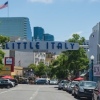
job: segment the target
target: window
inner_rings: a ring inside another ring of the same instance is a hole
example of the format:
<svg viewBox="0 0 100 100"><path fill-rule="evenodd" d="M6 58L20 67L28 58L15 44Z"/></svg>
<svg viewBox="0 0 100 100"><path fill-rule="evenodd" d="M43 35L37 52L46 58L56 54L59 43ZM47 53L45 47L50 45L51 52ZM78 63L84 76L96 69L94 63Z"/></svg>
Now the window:
<svg viewBox="0 0 100 100"><path fill-rule="evenodd" d="M83 86L84 86L84 83L83 82L79 82L81 83L78 85Z"/></svg>

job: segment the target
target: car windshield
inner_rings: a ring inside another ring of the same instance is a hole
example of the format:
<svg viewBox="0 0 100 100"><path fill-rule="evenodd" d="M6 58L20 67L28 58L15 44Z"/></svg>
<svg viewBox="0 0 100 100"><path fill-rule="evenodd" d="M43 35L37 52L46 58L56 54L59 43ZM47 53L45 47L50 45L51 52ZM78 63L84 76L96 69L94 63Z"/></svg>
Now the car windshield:
<svg viewBox="0 0 100 100"><path fill-rule="evenodd" d="M77 81L73 81L72 84L74 85L80 83Z"/></svg>
<svg viewBox="0 0 100 100"><path fill-rule="evenodd" d="M96 82L86 82L85 81L84 86L92 87L96 87Z"/></svg>
<svg viewBox="0 0 100 100"><path fill-rule="evenodd" d="M56 80L49 80L52 81L58 81Z"/></svg>

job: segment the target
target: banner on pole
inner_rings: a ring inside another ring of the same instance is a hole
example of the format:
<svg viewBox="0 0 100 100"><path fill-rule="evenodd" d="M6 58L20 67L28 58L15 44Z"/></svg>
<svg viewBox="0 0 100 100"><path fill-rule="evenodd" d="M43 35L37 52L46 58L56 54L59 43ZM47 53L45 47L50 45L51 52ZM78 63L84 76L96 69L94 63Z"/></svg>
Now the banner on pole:
<svg viewBox="0 0 100 100"><path fill-rule="evenodd" d="M94 65L93 68L93 75L96 76L100 76L100 65Z"/></svg>

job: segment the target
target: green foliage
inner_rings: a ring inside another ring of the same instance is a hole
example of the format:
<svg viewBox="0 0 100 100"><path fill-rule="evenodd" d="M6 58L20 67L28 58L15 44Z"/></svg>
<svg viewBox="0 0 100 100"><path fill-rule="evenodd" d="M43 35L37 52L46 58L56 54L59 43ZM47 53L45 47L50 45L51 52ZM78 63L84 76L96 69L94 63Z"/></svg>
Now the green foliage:
<svg viewBox="0 0 100 100"><path fill-rule="evenodd" d="M79 50L75 50L65 51L59 55L57 59L52 62L52 66L54 66L51 71L52 71L52 76L56 75L57 77L61 79L62 78L66 78L68 75L69 74L73 72L74 75L77 76L77 73L82 70L86 69L89 62L89 61L86 54L85 50L83 48L79 48ZM73 37L67 41L77 43L79 43L81 46L82 44L85 40L85 38L83 37L81 37L77 34L73 34Z"/></svg>
<svg viewBox="0 0 100 100"><path fill-rule="evenodd" d="M53 61L52 66L54 66L51 71L52 73L52 77L56 75L58 79L59 77L59 79L66 78L68 75L68 69L67 62L68 58L65 54L61 53L56 60Z"/></svg>
<svg viewBox="0 0 100 100"><path fill-rule="evenodd" d="M5 42L7 42L11 39L8 38L10 37L0 36L0 45L3 49L4 47ZM0 51L0 70L2 70L3 66L4 66L2 60L4 57L5 53L1 50Z"/></svg>
<svg viewBox="0 0 100 100"><path fill-rule="evenodd" d="M33 69L34 70L36 75L39 76L46 75L46 73L49 77L53 78L56 77L60 79L62 79L67 78L70 73L72 75L73 73L76 77L77 75L77 73L82 70L87 69L88 69L87 66L89 62L89 61L86 54L85 50L83 48L79 48L79 50L75 50L65 51L60 54L57 58L57 59L52 61L51 65L49 67L45 66L42 62L37 66L33 64L32 63L29 67ZM84 37L80 37L78 34L74 34L72 35L74 36L67 41L72 42L79 43L81 46L82 44L85 40L85 38Z"/></svg>
<svg viewBox="0 0 100 100"><path fill-rule="evenodd" d="M36 66L35 64L30 64L29 67L30 68L34 70L35 74L35 75L40 76L40 77L44 75L45 76L48 74L50 69L43 63L41 62L40 61L39 65Z"/></svg>
<svg viewBox="0 0 100 100"><path fill-rule="evenodd" d="M4 48L4 44L9 41L10 41L10 38L5 36L2 36L1 34L0 39L0 44L2 47L3 48Z"/></svg>

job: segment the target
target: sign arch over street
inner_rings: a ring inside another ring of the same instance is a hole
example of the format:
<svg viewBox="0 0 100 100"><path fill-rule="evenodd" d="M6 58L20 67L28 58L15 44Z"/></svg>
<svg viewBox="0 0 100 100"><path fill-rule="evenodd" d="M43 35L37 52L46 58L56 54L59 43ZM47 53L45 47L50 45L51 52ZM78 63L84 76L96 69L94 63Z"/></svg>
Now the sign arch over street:
<svg viewBox="0 0 100 100"><path fill-rule="evenodd" d="M24 51L34 52L32 51L37 52L35 51L41 52L45 52L43 51L50 52L62 51L71 50L78 50L79 48L79 44L77 43L70 42L66 42L52 41L20 41L16 42L7 42L5 45L5 49L11 50Z"/></svg>

